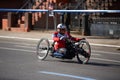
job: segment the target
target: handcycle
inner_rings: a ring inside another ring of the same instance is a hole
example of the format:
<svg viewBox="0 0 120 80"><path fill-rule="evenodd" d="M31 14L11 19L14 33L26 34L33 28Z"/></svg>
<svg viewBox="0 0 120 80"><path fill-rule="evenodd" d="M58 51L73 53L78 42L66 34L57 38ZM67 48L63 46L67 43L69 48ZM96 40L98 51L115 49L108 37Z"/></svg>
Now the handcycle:
<svg viewBox="0 0 120 80"><path fill-rule="evenodd" d="M79 40L81 41L75 42L69 39L66 39L66 44L67 46L66 47L67 51L65 55L64 56L64 57L59 58L62 59L72 59L76 57L77 57L78 62L82 64L84 64L88 63L89 60L91 55L91 48L89 43L84 37L83 39ZM41 60L45 60L49 53L52 54L54 53L54 45L55 41L54 43L53 41L51 45L49 41L47 38L44 38L40 39L40 40L37 45L36 54L37 52L37 58ZM52 57L58 58L60 57L53 56Z"/></svg>

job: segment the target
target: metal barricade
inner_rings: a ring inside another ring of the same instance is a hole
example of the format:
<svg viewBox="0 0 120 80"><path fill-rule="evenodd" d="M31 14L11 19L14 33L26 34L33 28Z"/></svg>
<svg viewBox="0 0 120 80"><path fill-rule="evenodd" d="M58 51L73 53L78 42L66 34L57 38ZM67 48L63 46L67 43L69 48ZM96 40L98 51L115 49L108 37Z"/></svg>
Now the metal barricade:
<svg viewBox="0 0 120 80"><path fill-rule="evenodd" d="M107 36L115 38L120 38L120 18L99 18L101 19L96 18L98 19L93 19L93 24L92 22L90 27L91 33L91 35L94 36Z"/></svg>

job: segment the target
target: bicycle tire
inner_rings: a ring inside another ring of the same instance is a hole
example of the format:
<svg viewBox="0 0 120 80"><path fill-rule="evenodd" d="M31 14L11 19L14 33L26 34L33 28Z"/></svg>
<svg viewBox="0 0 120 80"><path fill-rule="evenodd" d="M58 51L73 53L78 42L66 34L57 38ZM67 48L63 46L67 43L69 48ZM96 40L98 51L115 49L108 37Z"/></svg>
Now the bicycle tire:
<svg viewBox="0 0 120 80"><path fill-rule="evenodd" d="M81 40L79 43L80 50L81 48L85 50L84 51L86 51L85 55L89 55L86 57L81 54L82 53L77 53L77 58L78 62L84 64L88 63L89 60L91 55L91 48L89 42L86 40ZM87 47L84 46L85 44L86 46ZM85 49L85 48L86 48L87 49Z"/></svg>
<svg viewBox="0 0 120 80"><path fill-rule="evenodd" d="M37 52L36 50L37 56L37 58L41 60L47 59L46 58L49 52L50 43L49 43L48 39L44 38L43 38L41 39L40 40L37 45L37 50L36 48Z"/></svg>

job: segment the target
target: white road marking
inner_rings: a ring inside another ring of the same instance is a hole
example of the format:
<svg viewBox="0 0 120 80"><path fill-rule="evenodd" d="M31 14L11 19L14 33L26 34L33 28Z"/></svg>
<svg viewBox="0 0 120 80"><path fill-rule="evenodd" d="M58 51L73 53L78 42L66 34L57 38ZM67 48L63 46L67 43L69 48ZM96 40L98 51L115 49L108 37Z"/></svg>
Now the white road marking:
<svg viewBox="0 0 120 80"><path fill-rule="evenodd" d="M90 59L103 61L112 62L120 63L120 61L116 60L105 59L101 58L90 58Z"/></svg>
<svg viewBox="0 0 120 80"><path fill-rule="evenodd" d="M28 40L36 40L34 41L38 40L37 41L41 39L28 38L17 37L9 36L0 36L0 38L8 38L15 39Z"/></svg>
<svg viewBox="0 0 120 80"><path fill-rule="evenodd" d="M29 50L21 49L10 48L4 47L0 47L0 49L6 50L10 50L19 51L30 52L35 53L36 51Z"/></svg>
<svg viewBox="0 0 120 80"><path fill-rule="evenodd" d="M63 77L67 77L72 78L85 80L97 80L92 78L79 76L66 74L53 72L43 71L38 71L38 73L46 74L59 76Z"/></svg>
<svg viewBox="0 0 120 80"><path fill-rule="evenodd" d="M37 48L32 46L30 47L31 46L26 46L18 45L12 45L15 47L26 48L30 49L34 49Z"/></svg>
<svg viewBox="0 0 120 80"><path fill-rule="evenodd" d="M17 51L25 51L25 52L36 52L36 51L32 51L32 50L25 50L25 49L15 49L15 48L0 47L0 49L6 49L6 50L17 50ZM1 38L13 38L13 39L23 39L23 40L40 40L40 39L33 39L33 38L9 37L9 36L0 36ZM91 59L95 59L95 60L102 60L102 61L117 62L120 63L120 61L117 61L117 60L102 59L102 58L91 58ZM106 54L117 54L117 55L120 55L120 53L104 52L104 51L93 51L93 52L97 52L97 53L106 53ZM97 46L100 45L100 46L105 46L105 45L102 45L102 44L94 44L92 43L92 45L97 45ZM7 42L12 44L19 44L19 43ZM112 47L111 45L106 45L106 46ZM31 45L31 44L24 44L24 45ZM119 46L113 46L113 47L119 47ZM50 40L50 41L53 41L53 40ZM95 55L95 54L92 54L92 55ZM96 54L96 55L99 55L99 54ZM22 46L23 48L24 46ZM0 42L1 42L1 41ZM21 44L21 43L20 43Z"/></svg>
<svg viewBox="0 0 120 80"><path fill-rule="evenodd" d="M28 40L32 40L39 41L41 39L29 38L25 38L19 37L7 36L0 36L0 38L8 38L15 39ZM96 46L100 46L111 47L115 47L120 48L120 46L118 45L112 45L102 44L90 43L90 45ZM53 40L48 40L51 42L53 42Z"/></svg>
<svg viewBox="0 0 120 80"><path fill-rule="evenodd" d="M36 48L37 44L35 45L35 44L27 44L27 43L15 43L15 42L0 41L0 43L14 44L14 46L16 46L16 47L23 47L24 48L25 47L25 48ZM100 55L100 54L96 54L96 53L105 53L105 54L116 54L116 55L120 55L120 53L116 53L116 52L96 51L96 50L92 50L92 53L95 53L94 55ZM31 47L30 46L31 46ZM93 55L93 54L92 55Z"/></svg>
<svg viewBox="0 0 120 80"><path fill-rule="evenodd" d="M16 45L20 45L31 46L37 46L34 44L22 43L15 42L17 43L13 42L4 41L0 41L0 43L12 44Z"/></svg>
<svg viewBox="0 0 120 80"><path fill-rule="evenodd" d="M20 49L10 48L4 47L0 47L0 49L7 50L20 51L28 52L35 53L37 51L32 50L34 51L30 50ZM91 57L91 59L103 61L114 62L120 63L120 61L107 59L97 58L95 58Z"/></svg>
<svg viewBox="0 0 120 80"><path fill-rule="evenodd" d="M23 47L27 48L36 48L37 44L36 45L34 44L21 43L10 42L4 41L0 41L0 43L15 44L13 45L17 47L21 47L25 48ZM92 50L92 55L102 55L100 54L95 54L98 53L111 54L112 54L115 55L113 54L120 55L120 53L112 52L100 51ZM30 47L31 45L32 47ZM35 47L33 47L33 46L34 46Z"/></svg>
<svg viewBox="0 0 120 80"><path fill-rule="evenodd" d="M92 53L91 56L101 56L101 54Z"/></svg>
<svg viewBox="0 0 120 80"><path fill-rule="evenodd" d="M118 45L114 45L102 44L91 43L89 44L95 46L99 46L110 47L115 47L120 48L120 46Z"/></svg>
<svg viewBox="0 0 120 80"><path fill-rule="evenodd" d="M92 50L92 53L99 53L110 54L116 55L120 55L120 53L115 52L111 52L101 51Z"/></svg>

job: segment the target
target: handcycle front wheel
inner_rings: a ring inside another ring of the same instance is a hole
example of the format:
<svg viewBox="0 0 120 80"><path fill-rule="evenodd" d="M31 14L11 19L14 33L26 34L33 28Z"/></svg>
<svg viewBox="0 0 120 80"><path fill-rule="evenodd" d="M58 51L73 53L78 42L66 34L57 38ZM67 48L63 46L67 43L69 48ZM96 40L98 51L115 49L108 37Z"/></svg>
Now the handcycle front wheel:
<svg viewBox="0 0 120 80"><path fill-rule="evenodd" d="M77 59L79 63L85 64L88 63L89 60L91 55L91 48L89 42L87 40L82 40L79 42L79 48L82 49L80 50L80 53L77 54ZM81 51L81 50L83 50Z"/></svg>
<svg viewBox="0 0 120 80"><path fill-rule="evenodd" d="M47 56L49 52L50 43L49 43L48 39L44 38L40 39L40 40L37 45L37 50L36 48L37 52L36 50L37 56L37 58L41 60L44 60Z"/></svg>

